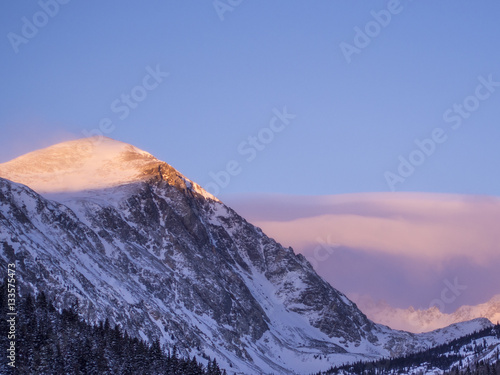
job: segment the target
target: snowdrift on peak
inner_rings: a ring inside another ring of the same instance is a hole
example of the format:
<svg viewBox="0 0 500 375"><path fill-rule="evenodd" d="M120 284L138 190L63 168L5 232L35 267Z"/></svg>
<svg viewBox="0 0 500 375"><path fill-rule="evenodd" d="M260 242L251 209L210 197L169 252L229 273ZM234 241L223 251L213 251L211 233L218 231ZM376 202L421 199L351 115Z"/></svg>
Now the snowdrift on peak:
<svg viewBox="0 0 500 375"><path fill-rule="evenodd" d="M166 163L159 160L152 155L129 144L106 137L91 137L61 143L23 155L8 162L0 164L0 176L9 180L26 185L41 194L49 193L72 192L107 188L144 180L150 178L154 175L160 175L166 170L180 180L190 189L207 198L217 200L216 198L182 175Z"/></svg>
<svg viewBox="0 0 500 375"><path fill-rule="evenodd" d="M129 182L140 178L142 169L146 166L160 163L151 155L128 144L108 138L101 138L94 137L60 143L40 150L34 151L0 165L0 175L12 181L24 184L39 192L50 192L73 191L111 187Z"/></svg>

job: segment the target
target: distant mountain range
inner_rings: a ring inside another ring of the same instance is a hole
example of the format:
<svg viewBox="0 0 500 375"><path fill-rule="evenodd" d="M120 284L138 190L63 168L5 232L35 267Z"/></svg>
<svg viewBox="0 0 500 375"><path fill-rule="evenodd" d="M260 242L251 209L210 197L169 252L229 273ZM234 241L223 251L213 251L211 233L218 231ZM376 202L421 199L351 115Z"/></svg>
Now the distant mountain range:
<svg viewBox="0 0 500 375"><path fill-rule="evenodd" d="M492 325L485 319L478 319L424 334L415 334L394 330L371 321L344 295L321 278L303 256L279 244L172 167L134 146L106 138L97 137L63 143L30 153L0 165L0 268L5 274L9 263L15 262L20 294L44 292L58 309L77 305L80 316L92 323L106 320L119 325L130 335L151 342L157 339L164 348L176 347L182 355L213 358L230 373L247 374L308 374L348 362L402 355L432 347Z"/></svg>
<svg viewBox="0 0 500 375"><path fill-rule="evenodd" d="M420 310L412 308L405 309L395 308L384 302L379 302L375 303L371 299L363 298L356 299L357 306L363 311L374 321L381 324L389 325L393 328L415 332L425 332L433 330L453 324L470 320L482 317L489 319L494 324L500 321L500 295L496 295L492 299L485 303L474 306L462 306L454 312L449 314L441 312L436 306L425 310Z"/></svg>

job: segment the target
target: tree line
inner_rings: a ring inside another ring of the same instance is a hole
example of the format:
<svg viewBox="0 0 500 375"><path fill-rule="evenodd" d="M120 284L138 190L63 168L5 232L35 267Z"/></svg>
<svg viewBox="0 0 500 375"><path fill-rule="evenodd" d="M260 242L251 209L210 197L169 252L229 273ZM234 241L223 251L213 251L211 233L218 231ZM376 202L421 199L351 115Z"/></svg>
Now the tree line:
<svg viewBox="0 0 500 375"><path fill-rule="evenodd" d="M215 359L207 359L206 365L202 365L195 357L182 358L174 347L164 352L158 340L150 343L128 335L119 325L111 326L108 320L95 324L91 324L80 317L76 305L68 309L58 310L43 292L35 296L27 295L17 299L16 304L17 313L15 338L16 350L15 368L9 366L8 351L10 343L8 336L9 325L6 318L7 298L7 280L0 281L0 374L33 374L110 375L114 374L135 375L226 375L226 370L221 370Z"/></svg>
<svg viewBox="0 0 500 375"><path fill-rule="evenodd" d="M315 373L315 375L350 374L377 375L407 373L411 370L423 366L429 368L437 368L442 370L443 374L458 375L466 374L477 375L500 375L500 355L498 346L493 359L489 362L482 360L477 360L490 349L488 346L485 338L491 336L495 336L500 343L500 326L498 323L492 328L487 328L464 336L447 343L423 351L394 358L383 358L376 361L368 362L360 361L352 364L348 364L332 367L327 371ZM465 357L472 357L477 359L471 363L465 363Z"/></svg>

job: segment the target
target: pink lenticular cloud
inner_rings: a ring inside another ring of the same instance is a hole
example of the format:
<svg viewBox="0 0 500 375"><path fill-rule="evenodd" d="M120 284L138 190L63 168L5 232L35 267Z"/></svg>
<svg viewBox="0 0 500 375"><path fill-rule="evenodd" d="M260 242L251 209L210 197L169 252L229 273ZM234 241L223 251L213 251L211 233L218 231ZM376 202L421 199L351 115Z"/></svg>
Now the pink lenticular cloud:
<svg viewBox="0 0 500 375"><path fill-rule="evenodd" d="M442 262L452 257L464 256L480 264L485 264L491 259L499 256L500 233L499 229L500 217L500 198L492 197L406 193L375 193L366 194L314 197L274 197L271 206L265 201L265 209L259 211L259 199L251 199L251 207L247 207L249 197L237 202L229 197L229 202L251 221L264 229L266 233L287 245L292 245L299 251L317 242L318 238L331 238L340 246L390 254ZM280 214L274 214L271 210L280 210Z"/></svg>
<svg viewBox="0 0 500 375"><path fill-rule="evenodd" d="M306 256L321 275L335 287L353 297L367 295L374 300L384 300L393 306L401 308L412 306L425 309L436 305L448 313L465 304L473 305L484 302L500 292L500 199L496 197L413 193L368 193L321 197L264 195L254 196L230 196L223 200L249 220L284 245L292 247ZM450 296L444 290L454 280L463 287ZM442 295L446 296L446 303L441 303Z"/></svg>

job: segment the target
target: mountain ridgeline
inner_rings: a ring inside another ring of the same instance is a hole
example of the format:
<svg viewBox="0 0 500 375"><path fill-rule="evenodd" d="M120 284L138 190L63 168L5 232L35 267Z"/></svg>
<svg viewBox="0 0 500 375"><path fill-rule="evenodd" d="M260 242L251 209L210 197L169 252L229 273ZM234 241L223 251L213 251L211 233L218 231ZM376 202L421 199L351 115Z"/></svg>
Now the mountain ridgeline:
<svg viewBox="0 0 500 375"><path fill-rule="evenodd" d="M303 256L279 244L169 165L132 146L106 138L95 138L62 143L21 157L0 165L0 267L6 275L8 263L16 263L18 294L24 296L43 292L59 311L78 304L80 317L90 324L107 321L119 326L131 336L150 344L156 342L165 350L175 346L182 357L213 357L230 373L253 374L305 374L324 370L341 363L375 359L418 351L491 325L487 320L481 320L433 333L417 335L391 329L373 323L345 296L320 278Z"/></svg>
<svg viewBox="0 0 500 375"><path fill-rule="evenodd" d="M321 372L315 375L324 375L341 374L345 375L372 374L384 375L399 374L433 374L440 373L454 375L464 374L495 375L500 371L500 326L498 323L494 328L489 327L464 336L441 345L419 352L395 358L385 358L371 362L362 362L332 367L329 371Z"/></svg>

